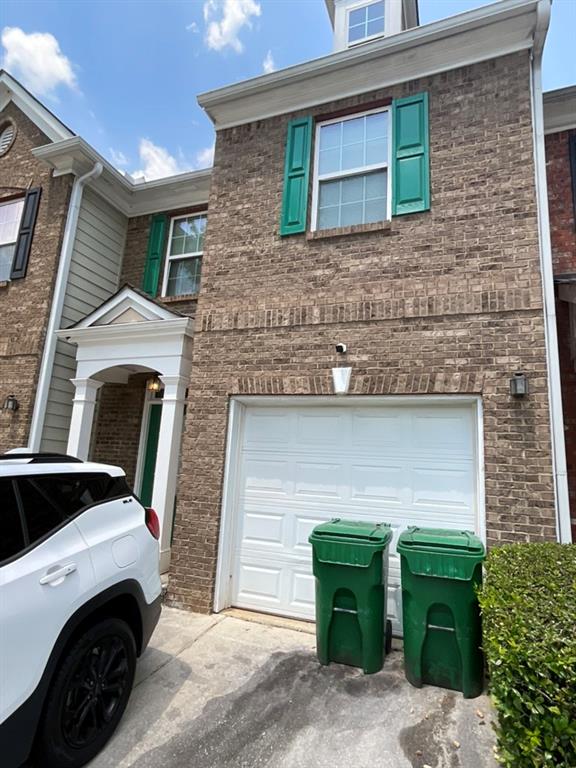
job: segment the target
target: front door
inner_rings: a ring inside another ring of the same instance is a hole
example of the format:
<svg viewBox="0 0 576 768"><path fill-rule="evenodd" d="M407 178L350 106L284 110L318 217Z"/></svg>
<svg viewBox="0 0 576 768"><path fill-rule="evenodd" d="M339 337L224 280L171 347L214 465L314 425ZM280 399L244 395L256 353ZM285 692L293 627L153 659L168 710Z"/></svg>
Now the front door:
<svg viewBox="0 0 576 768"><path fill-rule="evenodd" d="M161 401L153 401L147 404L149 410L148 415L148 422L144 447L144 454L140 487L140 498L143 505L147 507L151 506L156 462L162 409L162 402Z"/></svg>

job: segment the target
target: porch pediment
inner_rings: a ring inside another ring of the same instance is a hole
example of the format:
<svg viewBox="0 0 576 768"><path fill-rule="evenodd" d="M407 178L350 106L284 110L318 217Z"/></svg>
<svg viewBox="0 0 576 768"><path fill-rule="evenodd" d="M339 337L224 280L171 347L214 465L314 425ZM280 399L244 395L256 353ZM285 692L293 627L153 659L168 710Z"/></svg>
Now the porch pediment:
<svg viewBox="0 0 576 768"><path fill-rule="evenodd" d="M129 285L124 285L119 291L104 302L83 319L73 326L74 329L84 329L96 327L119 325L128 325L158 321L168 321L184 318L179 312L172 311Z"/></svg>

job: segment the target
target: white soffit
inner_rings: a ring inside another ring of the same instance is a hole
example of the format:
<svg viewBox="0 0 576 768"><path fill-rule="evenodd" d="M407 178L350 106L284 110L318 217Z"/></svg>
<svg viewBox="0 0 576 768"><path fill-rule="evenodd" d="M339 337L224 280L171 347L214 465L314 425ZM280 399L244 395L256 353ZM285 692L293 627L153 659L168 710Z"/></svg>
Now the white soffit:
<svg viewBox="0 0 576 768"><path fill-rule="evenodd" d="M544 93L543 95L544 117L544 129L546 134L558 132L574 128L576 128L576 85Z"/></svg>
<svg viewBox="0 0 576 768"><path fill-rule="evenodd" d="M103 171L99 178L91 182L91 188L127 216L143 215L161 211L176 210L193 206L207 204L211 177L211 169L188 172L174 176L152 181L136 183L121 173L84 140L77 136L32 150L35 157L45 162L54 169L54 175L72 174L79 176L90 170L97 161L103 165Z"/></svg>
<svg viewBox="0 0 576 768"><path fill-rule="evenodd" d="M11 101L52 141L60 141L74 136L73 132L14 78L6 71L0 69L0 111L1 113Z"/></svg>
<svg viewBox="0 0 576 768"><path fill-rule="evenodd" d="M309 62L199 95L198 101L212 119L217 130L295 111L331 101L369 92L380 88L532 48L539 4L549 5L551 0L503 0L497 3L342 51Z"/></svg>

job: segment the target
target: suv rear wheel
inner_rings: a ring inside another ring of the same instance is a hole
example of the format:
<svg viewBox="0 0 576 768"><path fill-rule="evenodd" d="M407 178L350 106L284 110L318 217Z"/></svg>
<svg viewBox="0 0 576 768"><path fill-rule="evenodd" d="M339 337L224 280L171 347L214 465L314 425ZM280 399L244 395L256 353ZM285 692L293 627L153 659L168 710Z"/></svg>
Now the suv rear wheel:
<svg viewBox="0 0 576 768"><path fill-rule="evenodd" d="M136 645L130 626L120 619L112 618L102 621L87 630L73 646L62 661L49 694L39 736L38 750L43 768L80 768L97 754L111 737L125 710L133 684L136 661Z"/></svg>

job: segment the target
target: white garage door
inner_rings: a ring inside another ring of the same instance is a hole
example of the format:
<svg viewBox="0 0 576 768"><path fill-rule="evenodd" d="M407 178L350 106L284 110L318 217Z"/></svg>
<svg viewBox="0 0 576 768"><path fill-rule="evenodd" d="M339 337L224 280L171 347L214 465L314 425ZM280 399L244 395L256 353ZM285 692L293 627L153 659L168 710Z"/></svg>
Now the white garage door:
<svg viewBox="0 0 576 768"><path fill-rule="evenodd" d="M394 533L390 564L388 612L398 631L401 606L399 561L395 549L398 534L409 524L477 530L475 410L472 405L456 405L357 407L344 406L308 407L250 407L246 409L241 449L237 495L238 500L233 572L232 601L238 607L302 618L314 618L314 582L311 572L311 549L307 538L316 524L334 517L391 523Z"/></svg>

